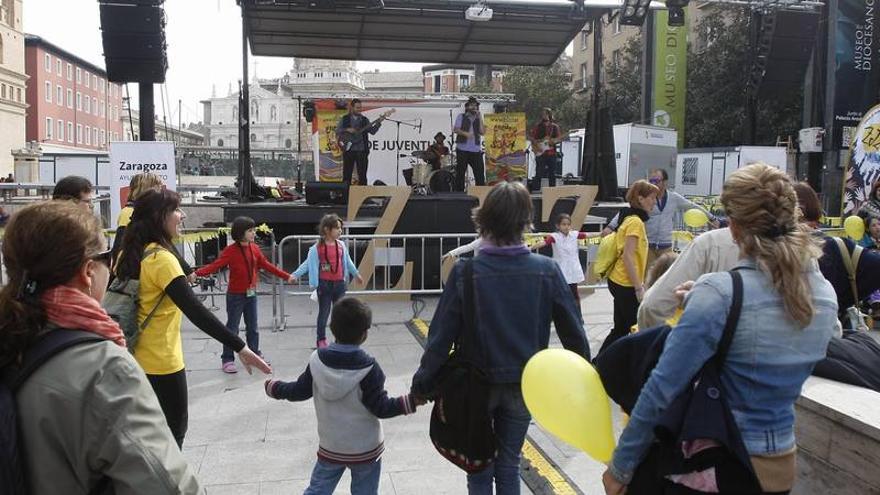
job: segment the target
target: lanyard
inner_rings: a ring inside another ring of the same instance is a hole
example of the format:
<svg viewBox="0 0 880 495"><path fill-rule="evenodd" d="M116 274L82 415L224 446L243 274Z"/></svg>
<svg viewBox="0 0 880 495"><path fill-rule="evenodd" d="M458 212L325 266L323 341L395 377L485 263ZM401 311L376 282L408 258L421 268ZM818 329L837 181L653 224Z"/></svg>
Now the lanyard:
<svg viewBox="0 0 880 495"><path fill-rule="evenodd" d="M667 204L668 200L668 192L664 194L663 198L658 198L657 203L658 210L662 212L665 208Z"/></svg>
<svg viewBox="0 0 880 495"><path fill-rule="evenodd" d="M247 256L243 247L240 243L237 243L245 262L246 267L248 271L248 279L249 287L253 286L254 276L254 269L249 261ZM248 246L248 251L251 251L250 243Z"/></svg>
<svg viewBox="0 0 880 495"><path fill-rule="evenodd" d="M324 249L324 257L328 266L331 268L330 273L336 273L340 265L340 252L338 244L335 245L336 251L336 263L335 267L331 264L328 249L326 242L322 242Z"/></svg>

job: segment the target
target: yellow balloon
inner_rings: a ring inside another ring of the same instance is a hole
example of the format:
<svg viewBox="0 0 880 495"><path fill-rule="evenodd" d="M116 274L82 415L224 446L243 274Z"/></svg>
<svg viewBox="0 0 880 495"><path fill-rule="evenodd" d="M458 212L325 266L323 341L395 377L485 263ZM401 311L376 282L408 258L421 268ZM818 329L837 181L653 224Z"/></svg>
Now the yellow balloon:
<svg viewBox="0 0 880 495"><path fill-rule="evenodd" d="M695 228L700 228L706 225L709 221L708 216L701 210L695 208L689 210L685 212L683 216L684 222L688 227Z"/></svg>
<svg viewBox="0 0 880 495"><path fill-rule="evenodd" d="M615 444L612 427L611 404L600 378L593 366L580 356L564 349L546 349L533 356L524 369L521 385L526 406L537 422L545 429L562 440L583 451L599 462L608 463L611 459Z"/></svg>
<svg viewBox="0 0 880 495"><path fill-rule="evenodd" d="M854 215L846 218L844 222L844 228L848 237L855 241L860 241L864 237L865 231L865 222L861 217Z"/></svg>

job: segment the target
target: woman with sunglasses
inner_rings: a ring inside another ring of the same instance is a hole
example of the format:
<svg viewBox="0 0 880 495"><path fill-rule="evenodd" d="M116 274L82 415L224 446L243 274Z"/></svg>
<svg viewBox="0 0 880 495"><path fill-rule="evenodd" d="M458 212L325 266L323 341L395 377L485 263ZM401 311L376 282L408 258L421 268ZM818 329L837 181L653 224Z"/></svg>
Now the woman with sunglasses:
<svg viewBox="0 0 880 495"><path fill-rule="evenodd" d="M176 192L165 190L147 192L136 201L131 221L125 232L120 256L114 268L116 276L123 280L139 279L139 321L144 321L152 311L152 316L139 338L134 350L135 358L144 370L155 391L166 417L167 422L178 444L182 446L188 425L188 400L185 365L182 349L181 326L183 313L198 328L237 353L240 362L249 373L253 366L267 374L272 369L236 335L232 334L195 296L182 269L172 240L179 236L179 228L184 215L180 208L180 197Z"/></svg>
<svg viewBox="0 0 880 495"><path fill-rule="evenodd" d="M97 217L68 201L50 201L29 206L14 214L5 231L2 253L9 279L0 292L0 371L8 378L22 371L22 364L49 347L48 343L77 335L67 329L78 329L87 340L58 351L14 389L24 487L4 486L0 491L26 488L28 493L68 493L193 494L202 492L192 470L175 444L173 436L163 423L162 410L145 375L127 349L121 328L100 307L109 275L109 251Z"/></svg>

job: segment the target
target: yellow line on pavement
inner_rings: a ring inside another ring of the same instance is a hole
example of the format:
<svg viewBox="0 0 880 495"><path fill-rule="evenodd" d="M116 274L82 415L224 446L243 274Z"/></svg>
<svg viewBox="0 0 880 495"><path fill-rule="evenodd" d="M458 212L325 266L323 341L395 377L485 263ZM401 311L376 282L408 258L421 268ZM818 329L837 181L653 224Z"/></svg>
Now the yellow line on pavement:
<svg viewBox="0 0 880 495"><path fill-rule="evenodd" d="M582 492L573 487L569 481L532 442L529 438L526 438L522 450L522 456L529 464L534 471L544 482L540 492L543 494L550 493L554 495L580 495ZM420 333L423 338L427 338L428 331L429 327L425 321L416 317L411 322L414 328ZM530 487L534 491L536 487Z"/></svg>

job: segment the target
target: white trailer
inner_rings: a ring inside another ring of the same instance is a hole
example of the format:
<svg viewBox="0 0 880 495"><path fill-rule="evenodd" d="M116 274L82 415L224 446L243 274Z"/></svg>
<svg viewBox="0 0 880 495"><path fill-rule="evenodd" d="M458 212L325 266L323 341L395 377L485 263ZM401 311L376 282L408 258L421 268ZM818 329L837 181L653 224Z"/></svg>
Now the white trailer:
<svg viewBox="0 0 880 495"><path fill-rule="evenodd" d="M681 194L689 196L711 196L720 195L724 181L735 171L740 168L756 162L762 162L785 171L787 170L787 153L785 147L760 146L740 146L736 147L690 149L681 151L678 155L675 179L675 191Z"/></svg>
<svg viewBox="0 0 880 495"><path fill-rule="evenodd" d="M637 180L647 178L651 169L660 168L666 169L671 178L675 175L677 148L677 131L673 129L629 123L617 125L613 127L618 187L624 189Z"/></svg>

